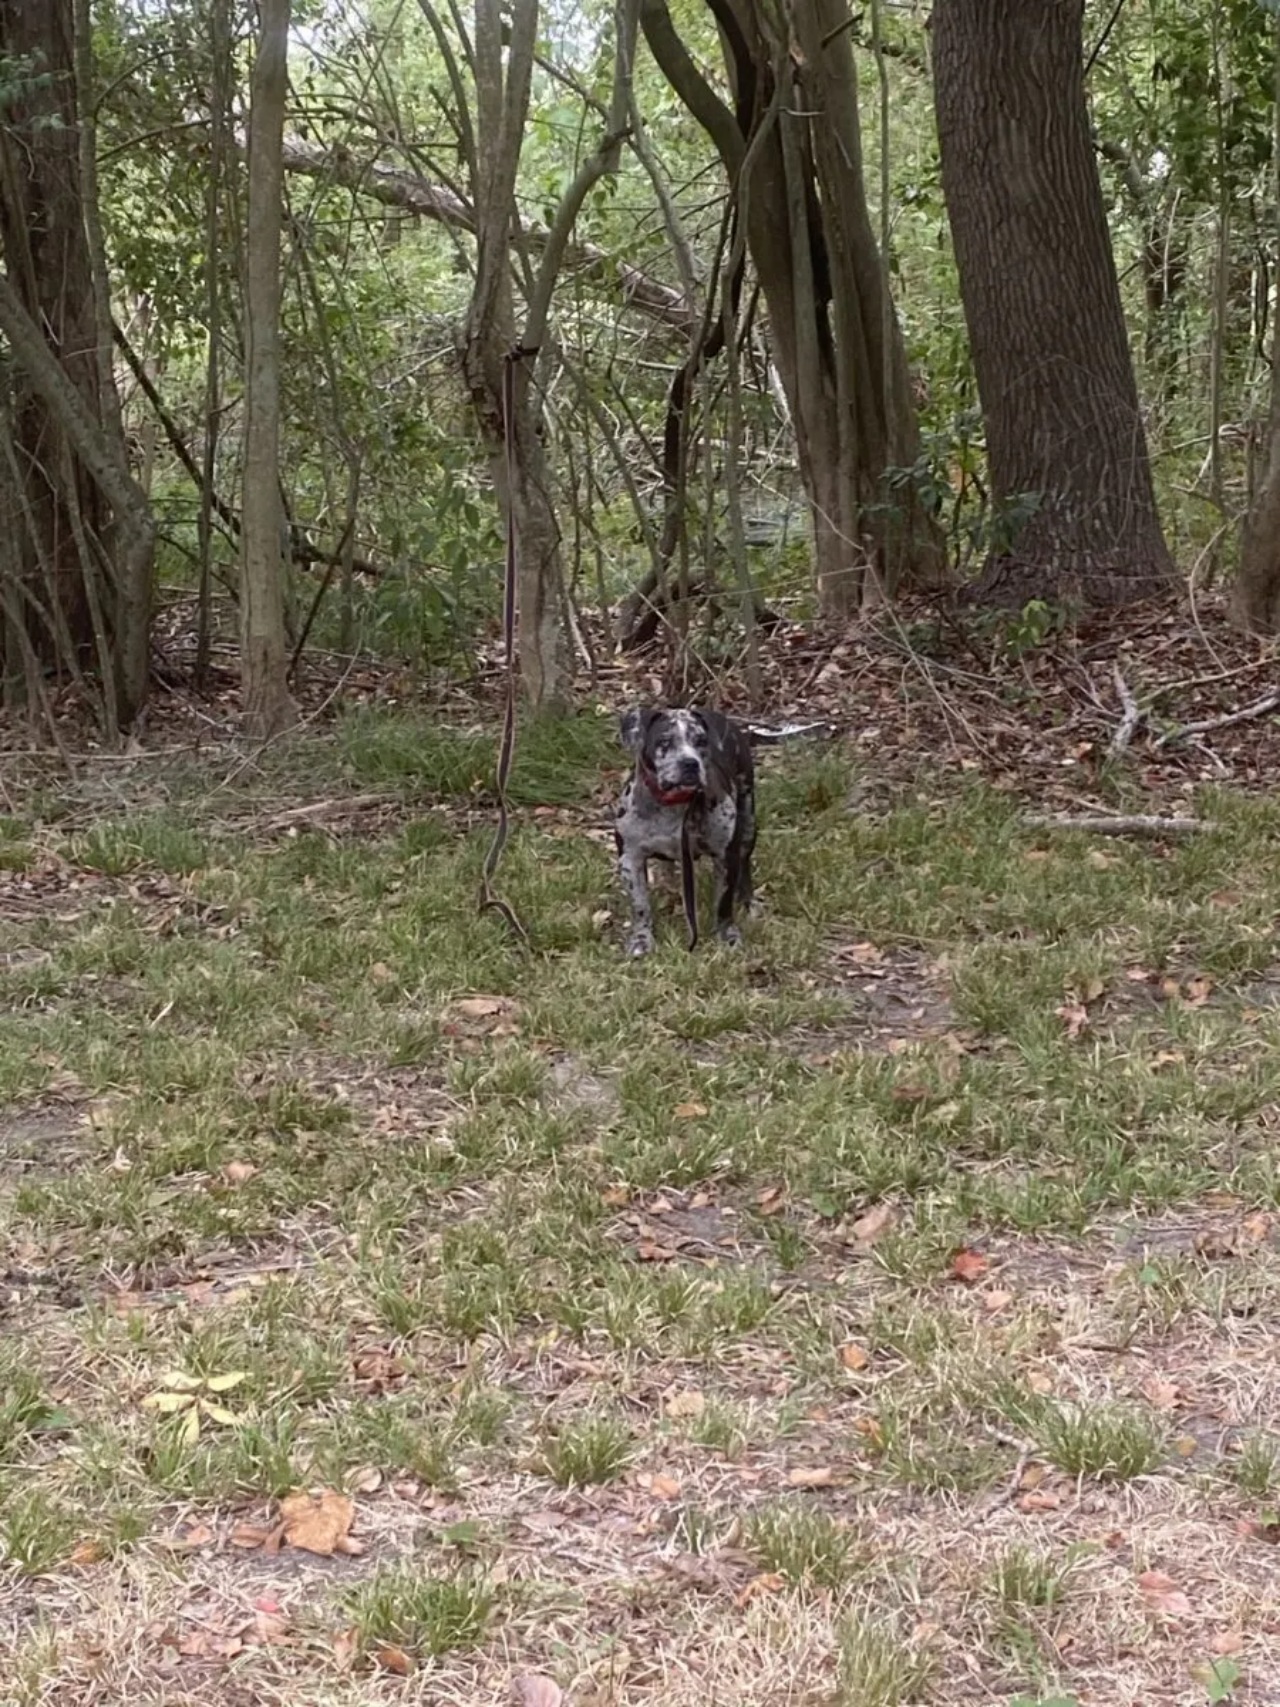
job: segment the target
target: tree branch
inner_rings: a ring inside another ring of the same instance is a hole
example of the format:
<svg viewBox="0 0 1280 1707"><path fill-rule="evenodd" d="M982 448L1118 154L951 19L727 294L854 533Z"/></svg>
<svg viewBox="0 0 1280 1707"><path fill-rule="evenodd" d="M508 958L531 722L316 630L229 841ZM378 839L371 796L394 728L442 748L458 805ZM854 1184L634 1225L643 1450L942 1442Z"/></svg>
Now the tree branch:
<svg viewBox="0 0 1280 1707"><path fill-rule="evenodd" d="M382 162L362 160L347 150L332 149L296 136L287 136L284 145L284 167L295 174L326 179L357 194L473 234L476 226L474 209L459 195L421 176ZM626 305L685 332L693 323L693 310L681 291L655 279L633 264L616 260L594 244L578 241L566 243L562 263L565 270L614 279ZM553 237L546 228L533 224L525 227L524 238L534 249L545 249Z"/></svg>

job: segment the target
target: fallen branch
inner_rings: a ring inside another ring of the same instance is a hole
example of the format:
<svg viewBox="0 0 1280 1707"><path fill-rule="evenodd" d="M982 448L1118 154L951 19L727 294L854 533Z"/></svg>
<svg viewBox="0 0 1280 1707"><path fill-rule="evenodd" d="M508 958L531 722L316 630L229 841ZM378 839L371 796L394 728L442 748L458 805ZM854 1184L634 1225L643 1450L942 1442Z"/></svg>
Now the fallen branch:
<svg viewBox="0 0 1280 1707"><path fill-rule="evenodd" d="M1072 830L1102 835L1143 835L1156 836L1199 833L1216 829L1214 822L1183 816L1133 815L1110 816L1104 815L1076 815L1063 813L1026 816L1022 821L1029 828Z"/></svg>
<svg viewBox="0 0 1280 1707"><path fill-rule="evenodd" d="M1280 707L1280 690L1276 690L1247 706L1233 712L1210 718L1187 723L1160 736L1155 743L1156 748L1161 748L1179 740L1235 725L1266 714Z"/></svg>
<svg viewBox="0 0 1280 1707"><path fill-rule="evenodd" d="M1113 664L1113 678L1123 713L1122 719L1109 748L1109 756L1113 758L1120 756L1127 748L1143 719L1144 714L1123 676L1118 664Z"/></svg>

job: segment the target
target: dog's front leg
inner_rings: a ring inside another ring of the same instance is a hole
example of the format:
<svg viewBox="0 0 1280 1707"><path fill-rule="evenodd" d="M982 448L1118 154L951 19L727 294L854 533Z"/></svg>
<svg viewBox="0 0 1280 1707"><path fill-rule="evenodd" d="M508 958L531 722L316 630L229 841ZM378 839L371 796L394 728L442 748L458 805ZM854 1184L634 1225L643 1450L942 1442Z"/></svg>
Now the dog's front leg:
<svg viewBox="0 0 1280 1707"><path fill-rule="evenodd" d="M647 870L647 858L642 850L623 844L619 851L619 874L631 906L632 920L631 929L627 942L627 953L634 957L640 957L652 951L655 945Z"/></svg>

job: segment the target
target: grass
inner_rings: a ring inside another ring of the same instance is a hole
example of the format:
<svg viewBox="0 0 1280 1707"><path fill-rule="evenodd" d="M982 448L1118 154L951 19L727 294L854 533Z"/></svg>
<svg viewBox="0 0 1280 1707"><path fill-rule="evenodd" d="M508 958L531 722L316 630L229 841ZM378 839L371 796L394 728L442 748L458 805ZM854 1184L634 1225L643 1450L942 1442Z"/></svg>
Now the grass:
<svg viewBox="0 0 1280 1707"><path fill-rule="evenodd" d="M135 797L11 799L0 832L0 1239L8 1277L0 1326L0 1639L19 1706L123 1693L147 1707L175 1687L199 1707L237 1689L369 1707L394 1671L404 1700L501 1698L514 1671L541 1671L600 1700L898 1703L975 1699L1191 1700L1190 1669L1241 1629L1251 1688L1280 1683L1280 1652L1252 1585L1277 1498L1276 1256L1275 1057L1280 1030L1269 883L1277 808L1215 798L1218 832L1167 849L1025 833L1008 798L973 785L907 789L876 818L845 809L856 776L840 752L795 749L764 760L759 876L765 904L742 953L684 951L675 895L660 904L660 953L627 965L604 828L613 726L594 716L522 736L514 831L498 884L529 930L528 948L475 906L492 760L490 737L366 710L223 786L226 773L156 765ZM285 1499L300 1488L351 1498L353 1551L266 1550ZM1177 1620L1147 1615L1139 1577L1167 1572L1192 1607ZM202 1385L199 1433L152 1401L176 1374Z"/></svg>

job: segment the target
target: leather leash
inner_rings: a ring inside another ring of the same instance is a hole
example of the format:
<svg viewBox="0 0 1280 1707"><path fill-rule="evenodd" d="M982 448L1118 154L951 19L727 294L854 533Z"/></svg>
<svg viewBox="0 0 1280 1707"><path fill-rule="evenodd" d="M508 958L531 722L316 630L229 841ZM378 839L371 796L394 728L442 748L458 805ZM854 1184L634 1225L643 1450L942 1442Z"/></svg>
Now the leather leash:
<svg viewBox="0 0 1280 1707"><path fill-rule="evenodd" d="M514 493L515 469L514 376L516 363L532 352L517 345L505 355L502 390L506 476L506 541L503 618L505 685L503 726L494 782L498 806L498 822L482 868L478 911L497 910L521 941L528 942L527 932L510 904L494 892L492 883L509 837L509 810L506 792L515 748L516 718L517 552Z"/></svg>
<svg viewBox="0 0 1280 1707"><path fill-rule="evenodd" d="M691 953L696 947L699 939L695 880L695 862L691 803L685 810L681 823L680 852L682 897L689 934L688 949Z"/></svg>

